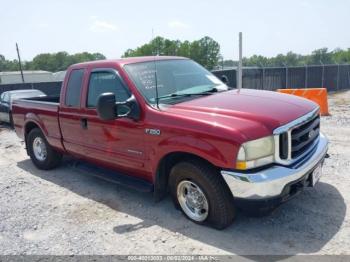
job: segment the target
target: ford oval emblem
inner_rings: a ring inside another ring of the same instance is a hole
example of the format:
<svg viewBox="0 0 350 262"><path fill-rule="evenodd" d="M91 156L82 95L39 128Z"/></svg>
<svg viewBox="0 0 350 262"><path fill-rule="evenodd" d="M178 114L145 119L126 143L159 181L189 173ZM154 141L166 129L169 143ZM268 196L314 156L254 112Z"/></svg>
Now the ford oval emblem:
<svg viewBox="0 0 350 262"><path fill-rule="evenodd" d="M310 139L314 136L316 131L315 130L311 130L308 135L309 140Z"/></svg>

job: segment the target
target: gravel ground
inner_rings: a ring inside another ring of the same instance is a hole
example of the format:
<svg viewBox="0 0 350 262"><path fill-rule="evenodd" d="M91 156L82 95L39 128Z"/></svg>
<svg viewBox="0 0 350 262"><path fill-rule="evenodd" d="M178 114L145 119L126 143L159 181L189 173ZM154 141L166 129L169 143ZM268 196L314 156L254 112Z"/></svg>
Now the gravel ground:
<svg viewBox="0 0 350 262"><path fill-rule="evenodd" d="M350 106L350 91L330 95L330 109L332 116L322 118L322 130L331 139L330 152L331 158L325 161L323 176L315 188L309 188L290 202L283 205L268 217L255 218L239 213L234 224L225 230L220 231L197 225L185 219L168 198L159 203L154 203L152 195L138 192L91 177L84 171L75 166L73 160L66 159L61 167L52 171L40 171L34 167L25 152L23 144L12 131L0 127L0 254L52 254L56 255L79 254L207 254L215 255L226 254L250 255L255 254L279 254L283 255L308 254L350 254L350 215L347 207L350 202Z"/></svg>

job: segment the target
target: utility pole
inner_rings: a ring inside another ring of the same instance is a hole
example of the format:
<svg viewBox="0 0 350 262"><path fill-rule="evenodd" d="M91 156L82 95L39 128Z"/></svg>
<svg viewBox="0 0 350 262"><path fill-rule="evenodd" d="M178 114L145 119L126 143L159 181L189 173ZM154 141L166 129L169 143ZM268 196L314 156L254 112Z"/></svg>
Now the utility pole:
<svg viewBox="0 0 350 262"><path fill-rule="evenodd" d="M242 87L242 32L239 32L239 56L238 73L238 91L240 91Z"/></svg>
<svg viewBox="0 0 350 262"><path fill-rule="evenodd" d="M340 65L338 62L337 69L337 88L336 86L337 89L335 90L339 90L339 82L340 78L339 80L340 76Z"/></svg>
<svg viewBox="0 0 350 262"><path fill-rule="evenodd" d="M24 77L22 67L20 55L18 45L16 42L16 47L19 63L19 67L21 74L23 84L24 82Z"/></svg>
<svg viewBox="0 0 350 262"><path fill-rule="evenodd" d="M265 76L265 68L263 64L261 63L259 63L259 65L262 70L262 80L261 89L264 90Z"/></svg>
<svg viewBox="0 0 350 262"><path fill-rule="evenodd" d="M320 62L322 66L322 73L321 84L321 88L324 88L324 78L325 66L321 59L320 58Z"/></svg>
<svg viewBox="0 0 350 262"><path fill-rule="evenodd" d="M307 88L308 86L308 66L306 63L305 68L305 87L303 88Z"/></svg>
<svg viewBox="0 0 350 262"><path fill-rule="evenodd" d="M285 66L285 89L288 89L288 65L285 63L282 64Z"/></svg>

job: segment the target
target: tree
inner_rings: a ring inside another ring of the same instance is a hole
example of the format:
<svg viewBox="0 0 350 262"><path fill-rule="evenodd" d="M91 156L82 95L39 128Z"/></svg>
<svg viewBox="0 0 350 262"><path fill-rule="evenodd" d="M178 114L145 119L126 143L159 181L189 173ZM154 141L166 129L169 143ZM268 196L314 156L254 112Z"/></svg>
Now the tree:
<svg viewBox="0 0 350 262"><path fill-rule="evenodd" d="M224 60L223 63L223 67L227 68L228 67L234 67L238 66L238 61L230 60Z"/></svg>
<svg viewBox="0 0 350 262"><path fill-rule="evenodd" d="M4 56L0 54L0 71L4 71L6 69L5 66L6 60Z"/></svg>
<svg viewBox="0 0 350 262"><path fill-rule="evenodd" d="M329 53L327 48L320 48L322 49L318 49L312 52L311 56L308 58L307 62L310 64L333 64L334 62L333 55L330 51Z"/></svg>
<svg viewBox="0 0 350 262"><path fill-rule="evenodd" d="M192 59L201 64L209 69L213 69L217 64L219 60L220 54L220 46L216 41L209 37L204 37L198 40L192 42L186 41L182 42L178 40L171 40L158 36L152 40L148 43L134 49L129 49L124 52L123 57L145 56L156 55L171 55L188 57Z"/></svg>
<svg viewBox="0 0 350 262"><path fill-rule="evenodd" d="M5 56L4 56L0 54L0 72L3 71L15 71L19 70L19 67L18 60L6 60Z"/></svg>
<svg viewBox="0 0 350 262"><path fill-rule="evenodd" d="M54 72L66 70L70 65L77 63L84 62L88 61L101 60L105 59L105 56L99 53L93 53L93 54L86 52L78 53L70 55L66 52L60 52L51 54L48 53L40 54L34 57L32 61L26 64L25 68L28 70L30 69L35 70L45 70Z"/></svg>
<svg viewBox="0 0 350 262"><path fill-rule="evenodd" d="M148 43L134 49L127 49L122 57L160 55L171 55L187 57L194 60L211 70L216 68L237 66L238 62L231 60L226 60L222 61L220 54L220 46L216 41L207 36L193 42L187 41L171 40L158 36ZM270 66L296 66L308 64L313 64L320 65L321 63L328 64L341 64L350 63L350 48L344 50L338 48L330 52L327 48L322 48L314 51L309 55L302 55L291 52L285 54L280 54L274 57L267 57L259 55L255 55L243 58L243 66L250 66L266 67ZM106 59L104 55L100 53L93 53L83 52L70 55L65 51L54 53L45 53L35 56L32 61L24 61L23 66L24 70L45 70L54 72L65 70L72 64L81 62ZM19 67L18 60L7 60L4 55L0 55L0 71L18 71Z"/></svg>
<svg viewBox="0 0 350 262"><path fill-rule="evenodd" d="M265 66L269 65L268 57L267 59L266 57L259 55L253 55L252 57L248 58L243 58L243 65L248 66Z"/></svg>
<svg viewBox="0 0 350 262"><path fill-rule="evenodd" d="M297 66L302 64L303 62L303 57L301 55L294 53L290 51L290 53L289 51L285 57L285 64L289 66Z"/></svg>
<svg viewBox="0 0 350 262"><path fill-rule="evenodd" d="M330 51L326 48L322 48L313 51L310 55L302 55L291 52L288 52L286 55L280 54L274 57L269 58L267 57L254 55L248 58L243 58L243 64L246 66L276 66L280 67L289 66L300 66L308 64L309 65L332 64L339 64L350 63L350 47L346 50L338 49L340 48Z"/></svg>
<svg viewBox="0 0 350 262"><path fill-rule="evenodd" d="M338 48L333 51L333 58L334 62L340 64L345 63L349 63L350 59L350 48L346 49L348 50L343 50Z"/></svg>
<svg viewBox="0 0 350 262"><path fill-rule="evenodd" d="M181 43L181 41L179 45L178 55L184 57L190 57L191 49L191 42L187 40Z"/></svg>
<svg viewBox="0 0 350 262"><path fill-rule="evenodd" d="M220 46L216 41L211 38L207 36L197 41L193 42L196 43L192 49L193 50L198 47L197 57L193 57L194 60L203 65L207 68L209 69L213 69L218 63L220 56Z"/></svg>

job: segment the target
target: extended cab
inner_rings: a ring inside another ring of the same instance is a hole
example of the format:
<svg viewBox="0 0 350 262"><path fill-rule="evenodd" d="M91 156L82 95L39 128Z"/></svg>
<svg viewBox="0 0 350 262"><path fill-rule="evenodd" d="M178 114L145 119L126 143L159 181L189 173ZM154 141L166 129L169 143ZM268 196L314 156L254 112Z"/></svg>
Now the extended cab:
<svg viewBox="0 0 350 262"><path fill-rule="evenodd" d="M59 164L63 154L68 154L103 168L96 171L96 175L109 180L133 186L145 191L152 191L156 199L160 199L170 192L176 205L192 221L202 224L206 223L220 229L229 225L234 220L236 207L252 210L269 211L299 193L304 187L315 185L321 174L323 161L327 154L328 141L320 132L319 107L309 100L274 92L245 89L239 90L229 90L227 86L204 68L189 59L176 57L141 57L115 60L96 61L73 65L68 69L59 98L50 97L16 100L13 105L12 113L16 132L25 142L28 154L39 169L51 169Z"/></svg>

